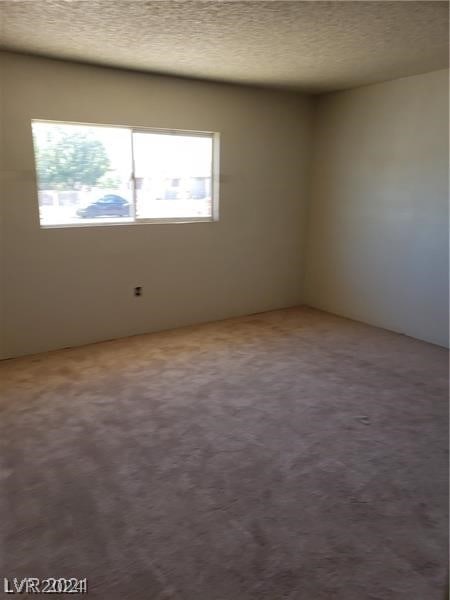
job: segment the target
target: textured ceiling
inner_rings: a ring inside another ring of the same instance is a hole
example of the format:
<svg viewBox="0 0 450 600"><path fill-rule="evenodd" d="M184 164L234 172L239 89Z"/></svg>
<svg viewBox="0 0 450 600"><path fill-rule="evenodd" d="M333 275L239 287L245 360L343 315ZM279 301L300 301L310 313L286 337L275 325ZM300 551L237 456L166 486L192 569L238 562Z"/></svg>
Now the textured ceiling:
<svg viewBox="0 0 450 600"><path fill-rule="evenodd" d="M266 1L132 0L0 0L0 45L4 49L84 62L199 78L291 88L316 92L347 88L448 67L448 2L438 1L356 2L328 1Z"/></svg>

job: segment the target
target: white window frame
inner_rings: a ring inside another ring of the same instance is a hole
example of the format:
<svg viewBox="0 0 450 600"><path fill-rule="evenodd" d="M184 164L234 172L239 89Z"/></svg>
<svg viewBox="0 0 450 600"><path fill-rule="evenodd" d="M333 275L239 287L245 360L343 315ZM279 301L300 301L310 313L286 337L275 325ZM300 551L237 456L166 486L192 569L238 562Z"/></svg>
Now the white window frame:
<svg viewBox="0 0 450 600"><path fill-rule="evenodd" d="M205 217L178 217L156 218L142 218L136 217L136 195L134 145L131 140L131 161L132 171L130 175L132 199L131 212L132 220L126 222L116 221L90 222L86 223L81 222L54 224L40 224L41 229L69 228L78 227L131 226L149 224L173 224L206 222L210 223L219 221L219 192L220 144L220 133L210 131L186 130L150 127L139 127L128 125L51 120L47 119L31 119L31 123L41 123L65 125L74 125L90 127L100 127L126 129L130 130L132 139L134 133L149 133L195 137L206 137L212 139L211 184L211 216ZM35 177L37 183L38 177L36 166L36 160L34 160ZM33 155L35 158L34 145L33 145Z"/></svg>

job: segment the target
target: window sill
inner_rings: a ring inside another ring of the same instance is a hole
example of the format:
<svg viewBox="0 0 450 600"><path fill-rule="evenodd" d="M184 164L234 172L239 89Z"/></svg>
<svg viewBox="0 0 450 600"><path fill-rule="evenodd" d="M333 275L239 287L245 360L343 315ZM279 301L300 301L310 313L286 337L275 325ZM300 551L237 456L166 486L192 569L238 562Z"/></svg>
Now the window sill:
<svg viewBox="0 0 450 600"><path fill-rule="evenodd" d="M219 220L212 217L187 217L185 218L169 218L147 219L141 219L135 220L129 219L111 220L100 222L97 220L86 220L86 222L78 222L59 224L40 224L40 229L54 229L77 228L107 227L118 226L129 226L155 224L172 224L195 223L213 223Z"/></svg>

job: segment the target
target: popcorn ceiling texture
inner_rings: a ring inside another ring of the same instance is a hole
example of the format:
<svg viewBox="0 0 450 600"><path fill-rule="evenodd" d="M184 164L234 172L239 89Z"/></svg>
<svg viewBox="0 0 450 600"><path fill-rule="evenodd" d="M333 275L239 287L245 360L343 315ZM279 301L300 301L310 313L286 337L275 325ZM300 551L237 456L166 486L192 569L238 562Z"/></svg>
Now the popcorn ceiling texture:
<svg viewBox="0 0 450 600"><path fill-rule="evenodd" d="M4 0L0 5L0 45L4 49L117 67L223 81L281 87L317 92L342 89L444 68L448 66L448 3L437 1L411 2L371 2L235 1L113 1L14 1Z"/></svg>

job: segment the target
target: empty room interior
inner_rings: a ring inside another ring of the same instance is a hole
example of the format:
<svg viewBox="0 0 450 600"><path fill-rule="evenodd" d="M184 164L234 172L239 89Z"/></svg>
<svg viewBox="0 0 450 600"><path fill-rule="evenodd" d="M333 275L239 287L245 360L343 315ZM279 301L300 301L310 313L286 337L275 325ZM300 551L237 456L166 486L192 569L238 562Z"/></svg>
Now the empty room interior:
<svg viewBox="0 0 450 600"><path fill-rule="evenodd" d="M0 12L0 594L77 594L101 600L441 600L448 597L448 418L449 276L448 254L449 84L449 2L440 1L212 1L2 0Z"/></svg>

